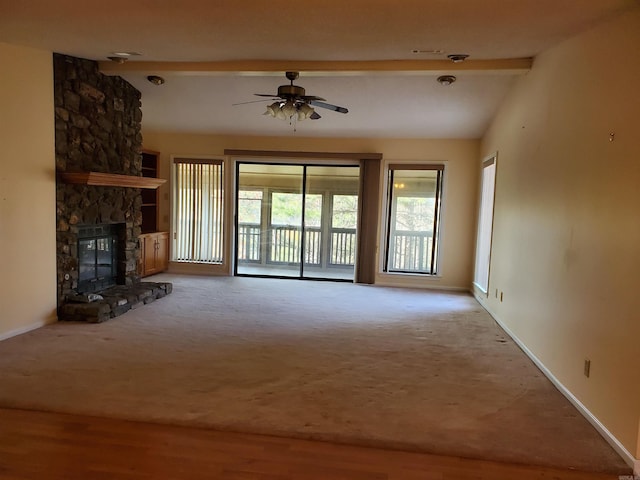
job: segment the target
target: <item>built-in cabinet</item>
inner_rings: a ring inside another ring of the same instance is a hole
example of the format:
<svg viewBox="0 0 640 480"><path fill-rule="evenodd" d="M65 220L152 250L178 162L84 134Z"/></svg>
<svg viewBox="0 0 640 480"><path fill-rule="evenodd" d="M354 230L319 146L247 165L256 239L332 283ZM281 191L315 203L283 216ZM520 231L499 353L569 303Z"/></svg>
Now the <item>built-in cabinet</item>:
<svg viewBox="0 0 640 480"><path fill-rule="evenodd" d="M169 250L169 232L155 232L153 233L145 233L140 236L141 256L141 276L147 276L161 272L168 268Z"/></svg>
<svg viewBox="0 0 640 480"><path fill-rule="evenodd" d="M139 266L139 274L143 277L162 272L168 268L169 258L169 232L158 232L158 189L142 189L142 222L141 229L142 233L139 239L141 251ZM142 150L142 177L156 178L158 174L159 151Z"/></svg>

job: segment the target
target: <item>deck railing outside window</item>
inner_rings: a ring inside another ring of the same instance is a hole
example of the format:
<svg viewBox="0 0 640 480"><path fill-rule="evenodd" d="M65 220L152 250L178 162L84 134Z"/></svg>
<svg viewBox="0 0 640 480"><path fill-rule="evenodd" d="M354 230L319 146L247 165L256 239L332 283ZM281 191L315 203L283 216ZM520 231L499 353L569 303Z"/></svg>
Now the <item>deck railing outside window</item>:
<svg viewBox="0 0 640 480"><path fill-rule="evenodd" d="M308 227L305 230L305 265L321 266L321 235L322 233L320 228Z"/></svg>
<svg viewBox="0 0 640 480"><path fill-rule="evenodd" d="M356 229L340 228L333 228L331 231L331 248L330 265L350 266L354 265L355 261L356 241Z"/></svg>
<svg viewBox="0 0 640 480"><path fill-rule="evenodd" d="M265 263L270 264L296 264L300 262L300 228L293 226L273 226L265 238L271 238L268 247L268 254ZM356 239L356 229L337 228L331 229L330 236L331 240L328 264L332 266L353 266L355 261ZM262 263L263 255L261 254L263 233L257 224L238 224L238 260L244 262ZM305 232L305 265L322 266L323 260L322 229L317 227L306 227Z"/></svg>
<svg viewBox="0 0 640 480"><path fill-rule="evenodd" d="M403 231L394 231L391 240L391 248L392 268L396 270L410 271L417 270L426 270L432 257L432 234ZM266 263L272 264L293 263L299 263L299 243L300 233L298 227L284 226L272 227L271 236L270 254ZM355 259L356 237L355 229L332 229L331 234L330 259L329 264L333 266L353 266ZM259 225L239 224L238 247L239 261L261 263L261 240L262 236ZM305 265L321 265L321 230L317 228L312 228L305 231L306 252Z"/></svg>
<svg viewBox="0 0 640 480"><path fill-rule="evenodd" d="M268 261L270 263L278 263L295 264L300 262L300 229L296 227L282 226L271 226L271 232L270 251Z"/></svg>
<svg viewBox="0 0 640 480"><path fill-rule="evenodd" d="M237 248L238 254L238 260L245 262L261 262L261 230L259 224L238 224L238 244Z"/></svg>
<svg viewBox="0 0 640 480"><path fill-rule="evenodd" d="M390 240L390 250L389 254L390 260L390 269L400 271L425 271L429 269L432 256L432 233L401 231L397 230L392 233Z"/></svg>

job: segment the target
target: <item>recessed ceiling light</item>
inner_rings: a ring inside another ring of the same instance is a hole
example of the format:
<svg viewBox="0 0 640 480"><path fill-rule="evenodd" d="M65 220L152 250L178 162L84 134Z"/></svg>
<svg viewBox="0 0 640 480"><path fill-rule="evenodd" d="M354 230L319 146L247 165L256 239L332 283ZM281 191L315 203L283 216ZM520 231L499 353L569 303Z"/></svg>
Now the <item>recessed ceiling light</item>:
<svg viewBox="0 0 640 480"><path fill-rule="evenodd" d="M452 75L442 75L437 78L437 81L442 85L446 86L450 85L456 81L456 77Z"/></svg>
<svg viewBox="0 0 640 480"><path fill-rule="evenodd" d="M132 56L137 56L141 55L140 53L136 52L111 52L111 56L107 56L107 59L120 64L124 63Z"/></svg>
<svg viewBox="0 0 640 480"><path fill-rule="evenodd" d="M121 57L138 56L142 54L138 52L137 52L111 52L112 55Z"/></svg>
<svg viewBox="0 0 640 480"><path fill-rule="evenodd" d="M158 86L163 84L165 83L165 79L162 77L155 75L149 75L148 77L147 75L147 80L151 83Z"/></svg>
<svg viewBox="0 0 640 480"><path fill-rule="evenodd" d="M469 56L468 54L451 54L446 56L453 62L456 63L460 63L466 60Z"/></svg>

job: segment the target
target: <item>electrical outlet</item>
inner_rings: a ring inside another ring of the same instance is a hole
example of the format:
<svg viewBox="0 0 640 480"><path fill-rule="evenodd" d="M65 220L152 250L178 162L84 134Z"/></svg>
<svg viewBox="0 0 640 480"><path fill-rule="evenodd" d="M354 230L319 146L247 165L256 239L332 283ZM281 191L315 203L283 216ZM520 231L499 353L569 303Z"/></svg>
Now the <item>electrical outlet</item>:
<svg viewBox="0 0 640 480"><path fill-rule="evenodd" d="M589 359L585 359L584 364L584 374L588 379L590 375L590 361Z"/></svg>
<svg viewBox="0 0 640 480"><path fill-rule="evenodd" d="M503 300L503 293L501 290L500 295L500 302L504 301Z"/></svg>

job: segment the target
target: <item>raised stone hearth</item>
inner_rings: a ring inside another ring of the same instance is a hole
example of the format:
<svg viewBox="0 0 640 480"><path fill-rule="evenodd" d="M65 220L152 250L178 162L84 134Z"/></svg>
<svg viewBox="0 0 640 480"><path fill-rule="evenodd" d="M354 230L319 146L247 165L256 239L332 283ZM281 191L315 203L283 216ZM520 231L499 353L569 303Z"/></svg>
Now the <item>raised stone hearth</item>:
<svg viewBox="0 0 640 480"><path fill-rule="evenodd" d="M108 288L98 293L104 299L88 302L79 302L70 301L64 304L59 310L59 319L70 321L84 321L92 323L100 323L123 314L128 311L150 303L171 293L173 284L166 282L140 282L133 285L119 285Z"/></svg>

